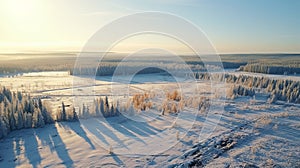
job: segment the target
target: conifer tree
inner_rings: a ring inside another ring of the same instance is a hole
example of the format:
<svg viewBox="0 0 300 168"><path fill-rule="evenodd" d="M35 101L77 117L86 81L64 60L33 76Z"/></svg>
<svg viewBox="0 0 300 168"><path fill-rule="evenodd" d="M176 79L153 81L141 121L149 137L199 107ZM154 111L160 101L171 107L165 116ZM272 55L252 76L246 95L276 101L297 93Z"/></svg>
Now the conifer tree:
<svg viewBox="0 0 300 168"><path fill-rule="evenodd" d="M61 120L63 121L67 121L67 116L65 106L63 102L62 103L62 113L61 111L62 116Z"/></svg>

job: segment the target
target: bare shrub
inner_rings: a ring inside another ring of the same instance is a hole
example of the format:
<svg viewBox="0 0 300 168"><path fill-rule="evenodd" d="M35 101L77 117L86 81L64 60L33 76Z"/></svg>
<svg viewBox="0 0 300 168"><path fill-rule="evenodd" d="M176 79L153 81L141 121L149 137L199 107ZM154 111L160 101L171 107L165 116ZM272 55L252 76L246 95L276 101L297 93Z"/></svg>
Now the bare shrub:
<svg viewBox="0 0 300 168"><path fill-rule="evenodd" d="M151 109L153 105L151 101L150 102L150 98L151 98L149 93L143 93L141 94L137 94L133 95L132 102L135 109L139 110L144 111L148 109Z"/></svg>
<svg viewBox="0 0 300 168"><path fill-rule="evenodd" d="M162 115L166 114L167 113L178 113L179 111L178 104L174 102L171 102L165 101L162 103L161 112L162 110Z"/></svg>
<svg viewBox="0 0 300 168"><path fill-rule="evenodd" d="M166 96L169 100L180 101L181 99L181 94L176 90L172 92L168 92L166 95Z"/></svg>

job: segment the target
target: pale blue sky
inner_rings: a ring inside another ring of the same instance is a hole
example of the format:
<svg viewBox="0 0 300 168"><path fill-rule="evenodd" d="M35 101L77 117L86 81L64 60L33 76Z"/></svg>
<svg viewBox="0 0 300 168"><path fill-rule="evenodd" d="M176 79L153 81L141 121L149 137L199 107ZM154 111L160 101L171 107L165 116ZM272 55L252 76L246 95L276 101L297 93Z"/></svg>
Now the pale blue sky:
<svg viewBox="0 0 300 168"><path fill-rule="evenodd" d="M102 26L119 17L137 12L150 11L157 11L168 12L182 17L192 22L204 31L219 53L229 53L286 52L300 52L300 1L296 0L160 0L133 0L129 1L115 0L108 1L100 0L32 0L0 0L0 51L5 52L43 50L80 50L84 43Z"/></svg>

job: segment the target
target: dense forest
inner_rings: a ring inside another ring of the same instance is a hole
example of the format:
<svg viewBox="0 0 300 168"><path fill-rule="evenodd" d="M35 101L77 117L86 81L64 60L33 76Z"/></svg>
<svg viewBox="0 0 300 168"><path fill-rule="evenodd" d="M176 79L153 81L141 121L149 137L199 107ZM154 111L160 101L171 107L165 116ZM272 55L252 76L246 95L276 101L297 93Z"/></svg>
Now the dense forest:
<svg viewBox="0 0 300 168"><path fill-rule="evenodd" d="M287 75L290 74L294 75L295 74L300 74L300 69L299 64L295 65L284 66L276 65L272 65L257 63L255 64L248 64L239 68L240 71L252 72L256 73L273 74Z"/></svg>
<svg viewBox="0 0 300 168"><path fill-rule="evenodd" d="M34 99L27 95L23 95L19 92L12 92L4 87L0 89L0 138L4 137L11 131L20 129L25 128L31 128L42 127L46 124L54 123L54 121L50 114L47 106L42 103L41 99Z"/></svg>
<svg viewBox="0 0 300 168"><path fill-rule="evenodd" d="M94 75L100 76L109 75L113 75L115 70L122 60L126 55L118 54L114 53L110 53L104 58L100 61L96 53L94 57L86 57L85 61L86 60L95 60L100 62L96 71L94 67L85 66L81 66L74 69L78 53L67 53L33 53L25 54L27 53L13 54L0 54L0 58L4 58L0 63L0 75L13 75L25 73L30 72L53 71L69 71L71 75L75 73L81 75ZM161 67L172 70L186 70L187 67L194 71L207 71L203 63L198 56L190 55L192 56L180 56L184 64L173 61L172 57L168 57L163 60ZM129 62L123 61L120 68L125 70L137 68L143 67L141 68L150 67L138 73L143 74L162 72L159 68L150 68L153 67L157 67L157 61L146 60L142 57L136 57L133 62ZM222 58L224 68L238 68L243 65L246 65L246 62L242 61L238 61L235 59L231 59L231 56L224 56L223 60ZM208 66L216 66L219 64L214 62L210 62ZM12 58L17 57L21 59L12 60L6 58ZM37 56L39 59L35 60Z"/></svg>
<svg viewBox="0 0 300 168"><path fill-rule="evenodd" d="M3 86L0 90L0 138L5 137L9 132L25 128L35 128L42 127L46 124L50 124L56 121L77 121L78 119L77 115L74 108L70 108L67 112L65 108L64 103L62 103L62 107L57 116L53 116L51 112L51 108L48 104L43 102L40 98L33 98L29 95L24 95L19 92L13 92Z"/></svg>
<svg viewBox="0 0 300 168"><path fill-rule="evenodd" d="M242 75L226 74L225 75L221 74L212 74L214 75L212 78L211 74L207 73L195 73L195 78L205 80L216 79L221 81L225 80L227 83L231 83L236 85L240 85L243 87L238 87L234 89L230 89L239 95L245 95L243 96L251 95L253 94L251 90L255 88L262 89L270 93L270 101L275 103L278 99L279 100L292 103L300 103L300 81L289 80L285 79L274 79L266 77L262 77ZM249 88L247 89L242 89L244 88Z"/></svg>
<svg viewBox="0 0 300 168"><path fill-rule="evenodd" d="M0 138L4 137L10 132L16 130L27 128L36 128L45 126L47 124L51 124L55 122L68 121L78 121L79 118L98 117L111 117L120 115L120 112L118 111L117 104L110 103L107 96L104 98L96 98L93 105L91 109L88 105L83 104L76 113L75 107L66 107L64 103L59 107L54 115L52 115L52 108L45 102L43 102L41 98L34 98L29 95L24 95L20 92L13 92L8 89L4 87L0 87Z"/></svg>
<svg viewBox="0 0 300 168"><path fill-rule="evenodd" d="M69 52L59 52L57 53L32 53L0 54L0 58L3 58L0 64L0 74L5 75L5 74L10 75L29 72L54 71L68 71L73 74L76 61L78 55L85 55L85 53ZM224 69L236 69L240 67L240 70L252 72L276 74L289 74L300 73L299 71L300 59L299 54L224 54L220 56ZM98 53L86 53L86 60L94 60L99 61L99 68L94 72L96 68L86 67L79 67L75 71L82 75L87 74L91 75L93 73L99 76L102 75L112 75L118 64L128 55L120 53L107 53L105 57L101 61L97 59L100 54ZM186 65L187 65L194 71L206 71L203 63L199 57L195 55L184 55L180 56ZM126 68L132 68L140 66L148 67L152 67L151 61L143 59L144 57L134 58L134 62L126 62L122 65ZM166 67L179 70L182 68L182 65L176 65L176 61L174 62L171 56L166 56L166 59L163 61ZM157 69L153 70L148 69L139 73L150 73L161 72ZM219 63L213 62L208 62L209 66L215 66ZM19 58L12 61L10 58L14 58L15 57ZM149 54L146 58L152 57ZM93 57L89 57L89 55L94 55ZM37 56L39 59L35 60ZM153 67L156 67L155 63Z"/></svg>

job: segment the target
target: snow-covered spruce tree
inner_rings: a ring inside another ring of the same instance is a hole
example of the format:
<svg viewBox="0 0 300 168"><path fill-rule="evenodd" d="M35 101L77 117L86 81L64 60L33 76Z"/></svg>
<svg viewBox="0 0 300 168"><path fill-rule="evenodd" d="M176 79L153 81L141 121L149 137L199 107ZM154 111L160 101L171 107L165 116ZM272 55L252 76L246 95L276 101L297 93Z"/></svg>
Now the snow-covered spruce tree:
<svg viewBox="0 0 300 168"><path fill-rule="evenodd" d="M110 117L115 116L115 112L114 105L112 104L110 109L109 116Z"/></svg>
<svg viewBox="0 0 300 168"><path fill-rule="evenodd" d="M78 116L74 107L72 109L72 121L78 121L78 119L79 121Z"/></svg>
<svg viewBox="0 0 300 168"><path fill-rule="evenodd" d="M67 116L65 106L63 101L62 103L62 112L61 113L62 117L61 115L62 119L61 120L63 121L67 121Z"/></svg>
<svg viewBox="0 0 300 168"><path fill-rule="evenodd" d="M94 100L95 114L95 116L99 117L101 115L100 112L100 101L98 98Z"/></svg>
<svg viewBox="0 0 300 168"><path fill-rule="evenodd" d="M61 122L62 120L62 113L60 109L58 108L56 112L56 120L54 121L58 122Z"/></svg>
<svg viewBox="0 0 300 168"><path fill-rule="evenodd" d="M110 110L109 105L108 98L109 97L105 96L104 103L104 108L103 115L104 117L108 117L109 115Z"/></svg>
<svg viewBox="0 0 300 168"><path fill-rule="evenodd" d="M24 127L27 128L31 128L32 126L32 113L28 112L25 112L24 119Z"/></svg>
<svg viewBox="0 0 300 168"><path fill-rule="evenodd" d="M129 109L128 107L128 112L127 112L129 116L134 116L135 114L135 110L132 103L131 105L130 103Z"/></svg>
<svg viewBox="0 0 300 168"><path fill-rule="evenodd" d="M54 122L54 121L51 115L50 116L50 112L47 110L51 108L47 108L45 105L43 106L41 111L44 119L45 124L50 124Z"/></svg>
<svg viewBox="0 0 300 168"><path fill-rule="evenodd" d="M85 115L86 111L86 107L84 103L83 103L80 115L81 118L85 118L84 117L86 114Z"/></svg>
<svg viewBox="0 0 300 168"><path fill-rule="evenodd" d="M18 91L17 94L18 99L21 103L23 97L21 92Z"/></svg>
<svg viewBox="0 0 300 168"><path fill-rule="evenodd" d="M43 106L42 101L40 98L37 100L37 104L40 110L42 111Z"/></svg>
<svg viewBox="0 0 300 168"><path fill-rule="evenodd" d="M33 116L32 119L32 127L35 128L39 127L43 127L45 124L43 117L43 115L42 115L40 110L37 106L34 110Z"/></svg>
<svg viewBox="0 0 300 168"><path fill-rule="evenodd" d="M8 130L5 122L4 121L2 116L0 114L0 139L6 136L7 136L8 132Z"/></svg>
<svg viewBox="0 0 300 168"><path fill-rule="evenodd" d="M102 115L103 117L104 115L104 111L105 113L104 106L104 102L102 98L100 98L100 105L99 109L100 107L100 112Z"/></svg>
<svg viewBox="0 0 300 168"><path fill-rule="evenodd" d="M18 105L19 107L17 113L16 128L19 129L25 128L24 127L24 122L23 117L24 119L24 114L23 109L22 109L20 104Z"/></svg>
<svg viewBox="0 0 300 168"><path fill-rule="evenodd" d="M9 119L9 123L10 129L11 131L16 130L16 122L14 114L13 110L12 112L11 109L8 109ZM12 106L11 104L10 106Z"/></svg>

